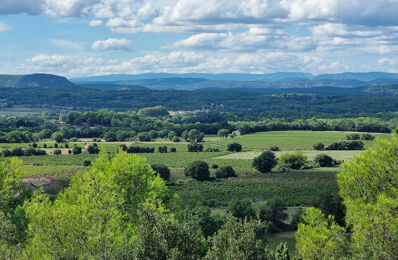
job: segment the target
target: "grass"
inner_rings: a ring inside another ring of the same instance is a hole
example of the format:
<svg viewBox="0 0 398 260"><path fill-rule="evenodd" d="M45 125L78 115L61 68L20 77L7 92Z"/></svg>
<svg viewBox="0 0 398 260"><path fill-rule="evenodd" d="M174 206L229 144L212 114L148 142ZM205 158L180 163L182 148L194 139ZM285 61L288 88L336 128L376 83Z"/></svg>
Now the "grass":
<svg viewBox="0 0 398 260"><path fill-rule="evenodd" d="M326 154L330 156L334 159L339 160L349 161L353 159L354 156L359 154L364 151L326 151L306 150L299 151L307 156L308 160L313 160L316 156L318 154ZM250 151L248 152L242 152L225 155L216 158L214 159L236 160L251 160L260 155L262 151ZM279 157L283 154L297 152L295 151L277 151L279 152L274 152L277 157Z"/></svg>
<svg viewBox="0 0 398 260"><path fill-rule="evenodd" d="M26 177L39 177L51 175L52 176L60 178L66 178L71 176L75 174L76 172L81 171L85 171L86 169L85 167L75 166L28 166L26 165L21 167L24 172Z"/></svg>
<svg viewBox="0 0 398 260"><path fill-rule="evenodd" d="M269 245L270 249L271 249L275 250L280 243L287 243L287 245L289 249L289 253L290 257L294 257L296 255L295 244L295 232L293 231L289 232L283 232L271 235L268 238Z"/></svg>
<svg viewBox="0 0 398 260"><path fill-rule="evenodd" d="M326 146L334 142L346 140L346 135L349 133L341 132L315 131L270 131L268 132L262 132L246 135L236 137L232 139L222 139L215 137L211 137L207 139L209 143L222 147L226 147L228 143L235 142L240 143L245 151L260 150L265 150L272 146L276 145L283 151L306 150L311 150L313 144L319 141L324 143ZM386 139L390 138L391 134L385 134L375 133L373 135L379 138ZM370 147L374 145L375 141L364 141L366 147Z"/></svg>

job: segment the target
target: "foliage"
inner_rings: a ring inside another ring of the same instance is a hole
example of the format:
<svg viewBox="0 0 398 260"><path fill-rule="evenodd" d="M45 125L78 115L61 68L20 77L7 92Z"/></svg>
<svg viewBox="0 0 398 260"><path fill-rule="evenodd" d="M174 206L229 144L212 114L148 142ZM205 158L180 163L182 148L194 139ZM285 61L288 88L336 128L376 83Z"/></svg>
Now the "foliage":
<svg viewBox="0 0 398 260"><path fill-rule="evenodd" d="M167 153L167 148L168 150L167 146L159 146L158 148L158 152L161 153Z"/></svg>
<svg viewBox="0 0 398 260"><path fill-rule="evenodd" d="M314 162L315 164L320 167L332 167L334 165L334 161L333 158L328 155L324 154L319 154L315 156Z"/></svg>
<svg viewBox="0 0 398 260"><path fill-rule="evenodd" d="M54 155L58 155L62 154L62 151L60 150L54 150L53 153Z"/></svg>
<svg viewBox="0 0 398 260"><path fill-rule="evenodd" d="M316 150L323 150L325 146L324 145L322 142L318 142L314 144L313 145L313 149Z"/></svg>
<svg viewBox="0 0 398 260"><path fill-rule="evenodd" d="M277 198L273 198L266 201L256 203L255 206L256 213L260 220L263 221L271 223L271 230L269 230L273 233L280 231L280 229L284 227L285 226L284 221L287 220L288 216L286 212L285 212L287 208L285 204L281 199Z"/></svg>
<svg viewBox="0 0 398 260"><path fill-rule="evenodd" d="M346 136L347 140L358 140L362 137L358 134L356 133L352 134L350 134Z"/></svg>
<svg viewBox="0 0 398 260"><path fill-rule="evenodd" d="M271 151L281 151L281 149L276 145L272 146L268 149Z"/></svg>
<svg viewBox="0 0 398 260"><path fill-rule="evenodd" d="M64 137L62 133L60 132L54 132L51 136L51 138L57 142L57 143L61 143L64 139Z"/></svg>
<svg viewBox="0 0 398 260"><path fill-rule="evenodd" d="M337 142L330 144L327 148L326 146L325 150L360 150L364 149L364 143L361 141L349 141L351 142L344 141L340 141L342 142Z"/></svg>
<svg viewBox="0 0 398 260"><path fill-rule="evenodd" d="M152 169L163 179L166 181L170 179L170 170L166 165L162 164L154 164L150 166L152 167Z"/></svg>
<svg viewBox="0 0 398 260"><path fill-rule="evenodd" d="M202 152L203 150L203 145L198 143L190 143L186 146L188 147L188 152Z"/></svg>
<svg viewBox="0 0 398 260"><path fill-rule="evenodd" d="M204 181L209 180L210 176L209 168L207 163L203 161L195 161L191 163L190 163L184 170L185 175L188 176L192 177L192 178L200 181Z"/></svg>
<svg viewBox="0 0 398 260"><path fill-rule="evenodd" d="M228 152L229 151L236 152L240 152L242 149L242 145L236 142L232 142L234 143L229 143L227 147Z"/></svg>
<svg viewBox="0 0 398 260"><path fill-rule="evenodd" d="M282 154L279 159L278 165L282 165L288 168L296 170L304 168L306 166L307 158L306 156L299 152L294 152L296 153L290 153Z"/></svg>
<svg viewBox="0 0 398 260"><path fill-rule="evenodd" d="M225 223L222 228L210 240L212 245L206 256L206 259L213 259L217 260L226 259L239 259L243 260L256 259L273 259L272 253L268 251L266 245L266 241L258 236L263 227L261 222L254 220L244 220L236 218L230 215L227 215Z"/></svg>
<svg viewBox="0 0 398 260"><path fill-rule="evenodd" d="M144 147L131 145L131 146L126 149L127 153L154 153L155 150L154 147Z"/></svg>
<svg viewBox="0 0 398 260"><path fill-rule="evenodd" d="M157 117L162 116L166 116L170 114L164 106L156 106L154 107L149 107L143 108L138 111L138 115L145 116Z"/></svg>
<svg viewBox="0 0 398 260"><path fill-rule="evenodd" d="M234 170L231 166L223 166L225 167L218 168L215 173L217 179L218 178L224 178L235 177L237 176Z"/></svg>
<svg viewBox="0 0 398 260"><path fill-rule="evenodd" d="M371 141L375 139L375 136L374 136L370 134L362 134L361 137L362 140L370 140Z"/></svg>
<svg viewBox="0 0 398 260"><path fill-rule="evenodd" d="M247 219L255 218L256 214L254 207L252 202L247 199L243 199L241 200L234 200L230 202L227 209L227 213L231 213L232 215L233 216L237 218L242 219L249 218Z"/></svg>
<svg viewBox="0 0 398 260"><path fill-rule="evenodd" d="M221 138L227 138L230 132L229 129L220 129L217 133L217 135Z"/></svg>
<svg viewBox="0 0 398 260"><path fill-rule="evenodd" d="M101 151L100 150L97 146L91 145L89 145L87 149L87 152L90 154L97 154Z"/></svg>
<svg viewBox="0 0 398 260"><path fill-rule="evenodd" d="M75 145L72 150L72 153L75 155L83 153L82 152L82 148L76 145Z"/></svg>
<svg viewBox="0 0 398 260"><path fill-rule="evenodd" d="M272 151L264 151L260 156L256 157L253 161L253 167L262 173L266 173L271 171L273 167L275 167L277 164L277 159L275 155Z"/></svg>
<svg viewBox="0 0 398 260"><path fill-rule="evenodd" d="M50 258L55 255L59 258L106 258L116 254L122 249L131 247L137 235L136 228L139 214L138 209L145 205L162 211L162 201L168 192L161 179L155 176L149 164L145 160L134 155L129 155L123 152L119 152L110 161L106 155L102 155L94 164L88 172L76 174L71 180L70 187L59 193L57 200L52 203L46 195L37 193L31 201L26 203L24 207L30 220L29 225L29 239L27 248L25 253L27 258Z"/></svg>

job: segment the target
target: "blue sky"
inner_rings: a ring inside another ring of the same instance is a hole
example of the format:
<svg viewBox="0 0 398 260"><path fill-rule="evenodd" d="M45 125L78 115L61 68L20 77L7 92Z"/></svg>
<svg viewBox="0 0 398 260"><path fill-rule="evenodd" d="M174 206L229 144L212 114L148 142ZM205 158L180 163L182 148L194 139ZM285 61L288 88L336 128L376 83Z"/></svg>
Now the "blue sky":
<svg viewBox="0 0 398 260"><path fill-rule="evenodd" d="M123 73L132 74L148 72L168 72L179 73L194 72L217 73L233 72L246 73L268 73L284 71L306 72L315 74L351 71L358 72L377 71L398 72L398 0L205 0L199 1L187 0L0 0L0 74L24 74L38 72L52 73L72 77Z"/></svg>

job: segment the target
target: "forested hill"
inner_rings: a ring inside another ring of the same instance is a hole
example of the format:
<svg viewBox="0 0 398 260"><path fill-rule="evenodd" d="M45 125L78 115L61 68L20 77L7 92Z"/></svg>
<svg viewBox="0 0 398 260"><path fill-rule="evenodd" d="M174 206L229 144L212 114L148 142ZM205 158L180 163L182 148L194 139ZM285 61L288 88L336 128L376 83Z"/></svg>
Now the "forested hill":
<svg viewBox="0 0 398 260"><path fill-rule="evenodd" d="M30 74L28 75L0 75L0 87L7 88L26 88L47 87L69 87L76 86L64 77L48 74Z"/></svg>

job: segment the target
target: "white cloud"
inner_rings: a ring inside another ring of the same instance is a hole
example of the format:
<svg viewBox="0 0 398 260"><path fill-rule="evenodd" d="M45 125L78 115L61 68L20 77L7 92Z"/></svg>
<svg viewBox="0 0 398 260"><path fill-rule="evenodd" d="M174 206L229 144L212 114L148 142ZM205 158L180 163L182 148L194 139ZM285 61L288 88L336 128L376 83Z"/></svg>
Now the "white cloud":
<svg viewBox="0 0 398 260"><path fill-rule="evenodd" d="M2 32L6 31L10 29L10 26L6 25L7 24L0 23L0 32Z"/></svg>
<svg viewBox="0 0 398 260"><path fill-rule="evenodd" d="M66 66L70 60L70 58L66 56L56 55L52 55L52 56L44 54L40 54L28 60L31 64L41 66Z"/></svg>
<svg viewBox="0 0 398 260"><path fill-rule="evenodd" d="M103 25L103 21L101 20L92 20L89 22L89 26L95 27L93 26L99 26Z"/></svg>
<svg viewBox="0 0 398 260"><path fill-rule="evenodd" d="M91 48L95 50L108 51L113 51L117 50L130 51L131 49L131 40L126 39L122 38L122 39L109 38L109 39L101 41L96 41L92 44Z"/></svg>
<svg viewBox="0 0 398 260"><path fill-rule="evenodd" d="M60 39L50 39L50 42L55 46L62 49L70 50L79 51L83 50L83 45L80 43L66 40Z"/></svg>

